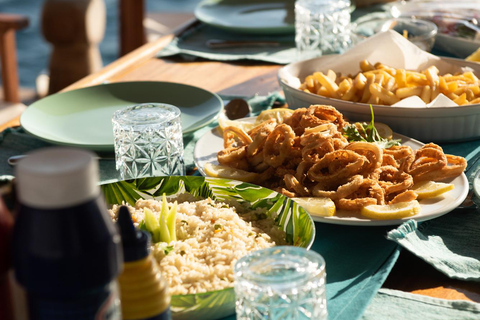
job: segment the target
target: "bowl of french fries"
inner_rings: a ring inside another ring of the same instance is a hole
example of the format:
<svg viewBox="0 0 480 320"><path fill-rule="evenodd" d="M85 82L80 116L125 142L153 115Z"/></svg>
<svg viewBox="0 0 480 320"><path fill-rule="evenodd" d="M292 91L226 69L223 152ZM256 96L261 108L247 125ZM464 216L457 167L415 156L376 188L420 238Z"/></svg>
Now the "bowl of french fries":
<svg viewBox="0 0 480 320"><path fill-rule="evenodd" d="M330 55L289 64L279 70L278 79L290 108L296 109L316 104L332 105L339 110L351 121L368 121L371 116L371 105L375 115L375 120L388 124L394 131L422 141L449 142L471 140L480 138L480 64L453 58L437 57L421 50L399 35L388 34L396 40L395 46L385 45L386 51L382 51L380 46L364 45L357 51L348 52L343 55ZM384 35L382 40L386 44Z"/></svg>

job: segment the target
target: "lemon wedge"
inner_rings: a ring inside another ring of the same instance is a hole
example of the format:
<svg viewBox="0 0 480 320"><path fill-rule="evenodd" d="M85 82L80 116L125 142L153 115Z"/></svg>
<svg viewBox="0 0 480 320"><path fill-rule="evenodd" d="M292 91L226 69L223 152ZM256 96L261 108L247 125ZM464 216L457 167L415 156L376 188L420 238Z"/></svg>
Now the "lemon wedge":
<svg viewBox="0 0 480 320"><path fill-rule="evenodd" d="M293 114L294 110L286 108L273 108L275 109L270 109L262 111L257 117L255 121L256 126L257 125L272 118L275 118L279 123L283 122L283 119Z"/></svg>
<svg viewBox="0 0 480 320"><path fill-rule="evenodd" d="M361 215L373 219L380 219L384 220L391 219L399 219L415 215L421 211L421 207L418 201L414 200L409 202L401 202L393 204L385 205L370 205L365 207L361 209Z"/></svg>
<svg viewBox="0 0 480 320"><path fill-rule="evenodd" d="M225 178L237 180L245 182L254 182L258 177L258 173L250 172L242 170L221 165L218 165L207 162L204 167L204 170L207 175L211 177Z"/></svg>
<svg viewBox="0 0 480 320"><path fill-rule="evenodd" d="M393 132L391 128L387 125L383 123L377 122L375 122L374 125L381 138L387 139L389 140L393 138Z"/></svg>
<svg viewBox="0 0 480 320"><path fill-rule="evenodd" d="M253 122L249 122L240 120L232 120L228 119L223 113L219 115L218 120L219 126L222 132L224 128L231 126L240 128L247 132L256 126Z"/></svg>
<svg viewBox="0 0 480 320"><path fill-rule="evenodd" d="M314 216L329 217L334 215L336 211L336 207L334 202L330 198L324 197L300 197L296 198L291 198L306 210L310 215Z"/></svg>
<svg viewBox="0 0 480 320"><path fill-rule="evenodd" d="M423 181L418 183L413 186L412 190L418 195L418 199L427 199L437 197L453 189L455 185L446 183L429 181Z"/></svg>

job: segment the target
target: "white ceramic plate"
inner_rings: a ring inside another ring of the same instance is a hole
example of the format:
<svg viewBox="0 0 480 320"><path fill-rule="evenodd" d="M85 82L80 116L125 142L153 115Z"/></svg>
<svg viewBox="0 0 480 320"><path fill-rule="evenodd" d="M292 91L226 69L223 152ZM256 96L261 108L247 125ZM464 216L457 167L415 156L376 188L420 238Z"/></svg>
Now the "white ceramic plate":
<svg viewBox="0 0 480 320"><path fill-rule="evenodd" d="M196 18L205 23L213 26L231 31L237 32L261 34L284 34L289 33L293 34L295 30L294 23L294 1L288 0L207 0L202 2L196 7L195 12Z"/></svg>
<svg viewBox="0 0 480 320"><path fill-rule="evenodd" d="M464 173L461 176L446 182L453 183L455 188L444 195L434 199L427 199L419 201L422 208L422 212L415 216L403 219L387 220L376 220L364 218L357 214L345 211L338 211L336 215L331 217L320 217L312 214L312 219L319 222L343 225L372 226L377 226L398 225L408 220L413 219L417 221L423 221L433 219L443 215L451 211L461 204L467 196L469 189L468 181ZM210 162L218 165L217 156L217 152L223 149L223 139L216 129L212 129L211 131L207 131L198 141L195 147L194 154L194 161L200 173L204 176L206 176L204 169L205 163ZM393 138L402 140L402 144L410 146L414 149L420 148L423 144L420 142L402 135L395 134Z"/></svg>
<svg viewBox="0 0 480 320"><path fill-rule="evenodd" d="M189 134L213 121L223 109L223 102L218 95L197 87L171 82L166 82L144 81L146 82L123 82L106 84L55 94L35 102L24 111L20 120L22 127L31 134L43 140L56 144L86 148L96 151L113 151L113 130L111 119L114 112L118 109L136 104L154 102L171 104L177 106L181 111L181 118L183 133Z"/></svg>

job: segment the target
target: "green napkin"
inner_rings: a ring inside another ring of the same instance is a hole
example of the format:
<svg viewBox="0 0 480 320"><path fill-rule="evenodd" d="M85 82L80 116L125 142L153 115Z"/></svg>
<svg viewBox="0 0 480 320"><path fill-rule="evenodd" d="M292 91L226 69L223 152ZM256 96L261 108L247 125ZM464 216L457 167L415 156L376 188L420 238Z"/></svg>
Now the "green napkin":
<svg viewBox="0 0 480 320"><path fill-rule="evenodd" d="M457 300L448 300L435 298L393 290L387 289L380 289L378 293L366 310L361 320L407 319L442 320L448 319L469 320L480 319L480 304L467 301Z"/></svg>
<svg viewBox="0 0 480 320"><path fill-rule="evenodd" d="M424 222L419 225L413 220L409 220L398 228L389 232L387 238L399 244L430 264L438 270L450 277L463 280L480 281L480 212L473 210L464 212L454 212L430 221Z"/></svg>
<svg viewBox="0 0 480 320"><path fill-rule="evenodd" d="M200 25L184 33L182 36L174 38L172 42L157 54L159 58L180 54L187 60L192 60L196 58L202 58L211 60L228 61L247 59L248 60L255 60L279 64L287 64L296 60L296 52L294 39L294 35L247 35L224 30L203 24ZM212 39L235 41L277 42L278 46L257 46L224 48L218 48L212 49L207 46L206 42Z"/></svg>

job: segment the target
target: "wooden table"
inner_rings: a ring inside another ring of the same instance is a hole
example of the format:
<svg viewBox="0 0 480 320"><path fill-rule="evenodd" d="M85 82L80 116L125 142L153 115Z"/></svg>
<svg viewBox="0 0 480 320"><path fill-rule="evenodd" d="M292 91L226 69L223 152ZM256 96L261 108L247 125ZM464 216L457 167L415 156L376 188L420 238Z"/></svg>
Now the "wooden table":
<svg viewBox="0 0 480 320"><path fill-rule="evenodd" d="M91 75L75 83L64 90L71 90L99 84L105 81L115 82L148 80L155 81L168 81L194 85L220 94L245 95L250 96L256 94L264 95L274 91L281 90L276 78L277 72L280 66L271 64L246 62L226 62L204 61L186 62L178 58L166 59L155 58L155 54L163 47L169 43L174 35L169 35L147 44L107 66L99 72ZM478 283L453 280L444 275L422 260L416 257L404 249L383 287L440 298L456 300L465 300L480 302L480 287ZM18 124L18 118L15 123L11 121L10 125ZM184 29L184 25L179 29Z"/></svg>

